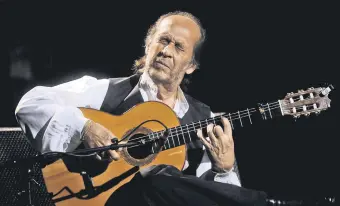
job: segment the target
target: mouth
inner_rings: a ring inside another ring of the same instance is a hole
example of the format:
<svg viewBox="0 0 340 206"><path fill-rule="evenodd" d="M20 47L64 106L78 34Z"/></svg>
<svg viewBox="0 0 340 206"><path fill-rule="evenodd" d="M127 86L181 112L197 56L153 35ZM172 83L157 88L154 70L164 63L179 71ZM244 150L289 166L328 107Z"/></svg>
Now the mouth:
<svg viewBox="0 0 340 206"><path fill-rule="evenodd" d="M154 65L158 66L165 67L169 68L169 66L163 62L159 61L155 61L154 64Z"/></svg>

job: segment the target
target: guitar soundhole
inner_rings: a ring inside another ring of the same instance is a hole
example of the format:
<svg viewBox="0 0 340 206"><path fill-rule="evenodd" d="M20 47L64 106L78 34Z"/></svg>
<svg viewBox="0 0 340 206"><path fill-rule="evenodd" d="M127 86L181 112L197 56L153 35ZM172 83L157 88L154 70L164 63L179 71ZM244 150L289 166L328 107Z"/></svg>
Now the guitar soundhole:
<svg viewBox="0 0 340 206"><path fill-rule="evenodd" d="M130 156L136 159L143 159L149 156L152 152L152 143L145 143L144 145L138 146L132 146L129 148L127 150ZM135 134L134 136L130 137L128 142L133 142L138 140L139 141L140 141L142 136L143 137L145 138L145 135L143 134Z"/></svg>

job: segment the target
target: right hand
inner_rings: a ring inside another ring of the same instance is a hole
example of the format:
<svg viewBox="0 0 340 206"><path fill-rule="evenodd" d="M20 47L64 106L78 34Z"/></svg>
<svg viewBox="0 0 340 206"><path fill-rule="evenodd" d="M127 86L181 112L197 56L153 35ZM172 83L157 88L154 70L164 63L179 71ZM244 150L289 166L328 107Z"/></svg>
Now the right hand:
<svg viewBox="0 0 340 206"><path fill-rule="evenodd" d="M84 137L84 142L87 147L94 148L99 147L108 146L112 144L112 139L116 138L110 131L100 124L93 122L95 121L88 120L84 127L83 133ZM102 159L106 157L104 156L108 156L108 160L110 161L114 160L117 161L120 157L117 151L112 150L108 150L100 154L102 155L97 155L97 158L101 160Z"/></svg>

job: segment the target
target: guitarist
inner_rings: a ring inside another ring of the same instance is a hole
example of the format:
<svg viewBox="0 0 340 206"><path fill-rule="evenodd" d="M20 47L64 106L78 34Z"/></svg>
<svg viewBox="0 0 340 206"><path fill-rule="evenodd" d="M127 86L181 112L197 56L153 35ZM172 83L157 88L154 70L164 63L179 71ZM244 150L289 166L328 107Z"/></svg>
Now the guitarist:
<svg viewBox="0 0 340 206"><path fill-rule="evenodd" d="M134 74L129 77L105 79L98 79L88 76L69 82L52 87L37 86L24 95L18 104L15 114L19 124L25 133L31 132L29 139L34 147L43 153L51 151L69 152L75 150L78 146L83 144L90 148L109 145L115 136L105 128L97 123L85 118L77 107L88 107L101 110L115 115L123 113L138 103L148 101L161 101L173 109L182 124L193 122L213 116L210 107L191 97L182 90L187 82L186 76L191 74L198 69L199 52L205 39L205 31L197 18L187 12L176 12L162 15L149 30L145 39L145 55L140 59L136 61ZM264 205L266 201L266 193L242 188L235 161L234 144L230 124L227 119L222 119L222 126L215 125L208 125L207 130L208 141L204 137L205 132L198 130L197 135L200 140L187 145L188 151L186 166L182 172L173 167L165 165L149 168L141 173L141 178L136 178L115 192L109 200L108 204L117 205L120 199L124 205L130 205L134 199L140 205L195 205L237 204L254 205ZM98 155L98 159L108 159L114 161L120 158L116 151L110 151Z"/></svg>

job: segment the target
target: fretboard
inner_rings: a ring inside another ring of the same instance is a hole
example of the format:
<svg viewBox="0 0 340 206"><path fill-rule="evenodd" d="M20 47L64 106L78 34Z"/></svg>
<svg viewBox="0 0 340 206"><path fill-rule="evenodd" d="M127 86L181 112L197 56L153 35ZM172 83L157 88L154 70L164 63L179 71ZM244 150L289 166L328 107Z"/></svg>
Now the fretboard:
<svg viewBox="0 0 340 206"><path fill-rule="evenodd" d="M189 143L198 139L196 133L198 129L204 130L209 124L218 125L222 126L221 122L222 116L228 119L231 127L234 131L237 128L242 128L249 124L253 124L258 117L263 120L271 119L278 115L282 116L280 101L276 101L272 103L261 104L258 108L247 108L247 109L231 113L226 113L212 117L210 118L171 128L169 128L169 134L164 144L163 150L165 150ZM163 136L165 130L155 132L148 134L148 140L154 140L158 139Z"/></svg>

